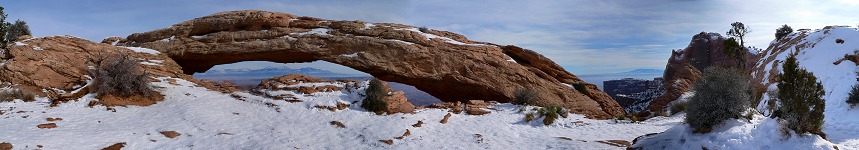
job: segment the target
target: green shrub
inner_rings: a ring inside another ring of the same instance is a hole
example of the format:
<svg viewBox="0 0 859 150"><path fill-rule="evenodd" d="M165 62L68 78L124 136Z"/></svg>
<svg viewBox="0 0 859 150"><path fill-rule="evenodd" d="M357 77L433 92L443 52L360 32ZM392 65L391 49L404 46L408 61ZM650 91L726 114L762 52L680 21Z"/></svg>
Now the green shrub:
<svg viewBox="0 0 859 150"><path fill-rule="evenodd" d="M852 108L859 104L859 84L857 84L852 86L851 92L850 92L846 101L850 106Z"/></svg>
<svg viewBox="0 0 859 150"><path fill-rule="evenodd" d="M545 117L543 121L544 125L549 125L553 123L559 116L559 115L563 110L563 108L556 106L550 106L542 108L544 117Z"/></svg>
<svg viewBox="0 0 859 150"><path fill-rule="evenodd" d="M615 119L620 120L626 120L626 119L625 115L619 115L615 117L617 118Z"/></svg>
<svg viewBox="0 0 859 150"><path fill-rule="evenodd" d="M370 81L369 85L365 91L366 96L362 103L361 107L373 112L380 113L386 110L388 104L384 102L383 98L387 95L387 91L383 84L381 80L375 78Z"/></svg>
<svg viewBox="0 0 859 150"><path fill-rule="evenodd" d="M139 63L133 58L129 56L119 54L121 55L114 55L98 60L92 60L97 64L97 69L90 73L93 77L93 84L89 87L92 93L96 93L99 97L102 96L111 95L121 97L127 97L135 95L139 95L147 97L155 93L149 85L148 79L149 75L138 65Z"/></svg>
<svg viewBox="0 0 859 150"><path fill-rule="evenodd" d="M418 29L420 32L427 33L429 32L429 29L428 28L424 26L425 27L419 27Z"/></svg>
<svg viewBox="0 0 859 150"><path fill-rule="evenodd" d="M780 40L781 39L785 36L793 32L793 29L789 26L785 24L786 25L784 25L777 29L775 34L776 40Z"/></svg>
<svg viewBox="0 0 859 150"><path fill-rule="evenodd" d="M529 122L536 118L535 113L533 112L529 112L525 114L524 120L525 122Z"/></svg>
<svg viewBox="0 0 859 150"><path fill-rule="evenodd" d="M568 111L561 107L557 106L549 106L541 108L540 108L535 112L529 112L525 114L525 119L524 117L525 122L529 122L539 117L544 117L543 121L544 125L549 125L553 123L559 116L562 117L566 118L567 115L564 113L568 113Z"/></svg>
<svg viewBox="0 0 859 150"><path fill-rule="evenodd" d="M675 102L674 105L672 105L670 109L672 111L670 112L672 115L680 112L685 111L687 103L688 102Z"/></svg>
<svg viewBox="0 0 859 150"><path fill-rule="evenodd" d="M7 30L6 37L10 42L14 41L19 37L17 36L27 35L31 35L31 32L28 25L27 25L25 21L20 20L16 20L13 24L7 24Z"/></svg>
<svg viewBox="0 0 859 150"><path fill-rule="evenodd" d="M524 105L535 105L534 102L534 101L537 97L537 93L534 91L530 89L519 89L514 92L514 98L513 104Z"/></svg>
<svg viewBox="0 0 859 150"><path fill-rule="evenodd" d="M9 89L11 90L7 90L0 92L0 102L10 102L16 99L20 99L24 101L25 102L31 102L35 101L35 95L33 94L24 92L18 89Z"/></svg>
<svg viewBox="0 0 859 150"><path fill-rule="evenodd" d="M585 83L581 82L578 82L571 84L577 91L585 95L589 95L589 90L588 92L587 87Z"/></svg>
<svg viewBox="0 0 859 150"><path fill-rule="evenodd" d="M784 63L782 68L783 72L780 76L780 80L778 85L778 99L781 106L777 117L784 119L787 123L787 128L795 131L797 134L812 133L823 135L821 128L824 121L825 100L822 98L825 94L821 83L817 81L816 77L811 73L802 68L799 68L794 54L791 54Z"/></svg>
<svg viewBox="0 0 859 150"><path fill-rule="evenodd" d="M747 52L743 46L732 37L724 41L723 44L724 51L722 52L731 58L735 59L737 61L736 68L745 68L745 59L744 59Z"/></svg>
<svg viewBox="0 0 859 150"><path fill-rule="evenodd" d="M690 98L687 103L686 110L687 114L685 120L689 124L694 128L698 130L710 128L715 125L722 123L725 120L732 118L739 118L749 105L751 96L748 90L748 83L738 69L727 68L712 67L705 69L702 73L702 77L693 87L696 94Z"/></svg>

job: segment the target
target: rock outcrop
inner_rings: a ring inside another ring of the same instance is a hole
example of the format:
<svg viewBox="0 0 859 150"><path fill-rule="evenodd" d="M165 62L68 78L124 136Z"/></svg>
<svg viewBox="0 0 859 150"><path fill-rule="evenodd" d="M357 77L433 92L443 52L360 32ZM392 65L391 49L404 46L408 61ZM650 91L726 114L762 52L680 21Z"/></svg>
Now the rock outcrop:
<svg viewBox="0 0 859 150"><path fill-rule="evenodd" d="M84 39L68 36L51 36L53 37L33 38L19 41L10 45L8 50L4 52L0 64L0 80L26 92L47 97L54 100L75 99L66 96L77 90L85 91L85 86L90 79L88 75L95 63L89 60L103 58L119 54L127 55L139 61L142 69L153 77L170 77L181 78L191 81L195 81L192 77L183 73L180 66L169 57L156 51L148 51L137 48L118 47L106 44L97 43ZM78 92L84 94L87 92Z"/></svg>
<svg viewBox="0 0 859 150"><path fill-rule="evenodd" d="M701 71L709 67L717 66L741 68L737 64L737 60L728 56L724 51L724 41L728 39L723 37L717 33L708 33L702 32L693 36L689 45L684 49L677 51L673 51L665 70L663 76L666 93L652 101L647 109L654 112L661 111L671 102L679 98L682 94L691 90L692 86L701 76ZM754 66L758 57L756 53L747 52L745 60L748 60L745 65L747 72Z"/></svg>
<svg viewBox="0 0 859 150"><path fill-rule="evenodd" d="M473 99L482 99L510 103L514 98L514 91L521 89L531 89L538 92L537 105L559 105L591 118L608 119L624 113L621 107L593 84L586 83L590 94L586 95L578 92L568 85L584 82L547 58L533 51L513 46L502 46L490 43L473 41L455 33L390 23L370 23L359 21L338 21L273 12L257 11L232 11L219 13L187 21L159 30L133 34L125 38L104 39L103 43L125 46L145 47L158 50L172 58L186 73L203 72L216 65L247 61L269 61L283 63L311 62L321 60L342 65L371 74L379 79L412 85L444 101L465 101Z"/></svg>
<svg viewBox="0 0 859 150"><path fill-rule="evenodd" d="M405 96L403 91L395 91L390 88L390 86L388 86L386 82L382 82L384 87L385 87L389 94L385 96L383 100L386 104L387 108L385 109L386 113L390 114L397 113L414 113L414 112L416 108L412 103L408 102L406 97Z"/></svg>
<svg viewBox="0 0 859 150"><path fill-rule="evenodd" d="M334 92L343 90L345 92L354 92L361 88L362 84L357 81L351 80L347 80L327 81L323 79L297 74L288 74L263 80L252 92L259 95L279 100L296 100L295 95L289 94L281 94L275 91L293 91L293 93L298 94L310 95L319 92ZM384 80L382 85L388 94L383 97L383 101L387 104L384 112L389 114L400 113L413 113L416 108L412 103L408 102L403 91L396 91L391 89ZM343 104L338 104L338 106L318 106L321 108L329 109L333 111L336 109L344 109L349 105ZM279 94L280 95L274 95L273 93Z"/></svg>

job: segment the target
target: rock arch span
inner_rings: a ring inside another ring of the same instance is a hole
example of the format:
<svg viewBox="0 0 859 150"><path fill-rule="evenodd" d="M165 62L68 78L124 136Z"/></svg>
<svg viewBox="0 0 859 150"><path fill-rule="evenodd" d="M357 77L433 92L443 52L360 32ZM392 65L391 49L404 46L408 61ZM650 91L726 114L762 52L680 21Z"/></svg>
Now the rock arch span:
<svg viewBox="0 0 859 150"><path fill-rule="evenodd" d="M339 21L308 17L301 17L285 13L245 10L218 13L179 23L167 28L141 33L136 33L124 38L109 38L102 42L116 45L144 47L161 51L177 62L185 73L203 72L216 65L247 61L269 61L283 63L295 63L322 60L346 66L372 75L383 80L412 85L444 101L463 101L475 99L504 102L511 102L517 89L530 89L539 93L535 103L542 105L556 105L565 107L576 113L584 114L592 118L607 119L624 113L621 107L607 95L592 84L586 83L547 58L533 51L513 46L503 46L490 43L473 41L455 33L390 23L370 23L359 21ZM575 83L585 83L590 92L586 95L569 87Z"/></svg>

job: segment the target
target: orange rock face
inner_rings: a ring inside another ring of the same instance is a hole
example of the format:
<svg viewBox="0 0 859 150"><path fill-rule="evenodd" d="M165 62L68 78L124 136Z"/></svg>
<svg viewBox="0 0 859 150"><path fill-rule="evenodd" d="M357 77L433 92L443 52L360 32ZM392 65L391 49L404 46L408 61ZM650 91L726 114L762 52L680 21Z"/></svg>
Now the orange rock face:
<svg viewBox="0 0 859 150"><path fill-rule="evenodd" d="M532 89L538 92L537 104L562 106L580 114L584 114L591 118L607 119L624 114L622 108L607 95L592 84L587 84L591 95L583 95L567 85L583 81L542 55L533 51L513 46L503 46L490 43L473 41L454 33L437 30L421 30L413 26L389 23L370 23L359 21L340 21L298 16L283 13L259 11L233 11L214 14L179 23L167 28L131 35L124 39L120 38L105 39L104 43L144 47L158 50L172 58L186 73L203 72L216 65L255 60L289 63L309 62L321 60L342 65L368 73L380 79L412 85L444 101L450 102L477 99L502 102L512 102L516 89Z"/></svg>
<svg viewBox="0 0 859 150"><path fill-rule="evenodd" d="M183 78L190 81L195 81L190 76L183 73L180 66L166 55L137 52L127 48L92 42L84 39L67 36L54 36L22 40L9 46L9 50L3 53L3 62L0 66L0 81L7 82L24 91L53 99L62 99L75 96L68 96L72 91L81 90L85 93L86 88L82 89L90 78L86 75L92 70L89 66L97 66L91 59L97 59L119 54L125 54L140 61L140 67L153 77L172 77Z"/></svg>

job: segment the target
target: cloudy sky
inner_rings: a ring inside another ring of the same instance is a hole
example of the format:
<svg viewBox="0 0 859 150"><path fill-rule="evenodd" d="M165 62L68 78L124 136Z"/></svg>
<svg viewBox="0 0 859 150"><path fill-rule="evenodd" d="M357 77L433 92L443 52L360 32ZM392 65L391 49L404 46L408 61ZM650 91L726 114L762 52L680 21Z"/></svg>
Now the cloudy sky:
<svg viewBox="0 0 859 150"><path fill-rule="evenodd" d="M169 0L111 1L81 0L73 1L62 0L16 1L7 0L0 2L11 21L18 19L27 21L35 36L72 35L96 41L111 36L125 36L137 32L143 32L166 27L179 22L222 11L251 9L273 11L338 20L361 20L371 22L390 22L421 26L463 34L473 40L521 46L542 53L575 74L587 74L621 72L640 68L663 69L672 49L680 49L686 47L694 34L704 31L724 34L734 21L745 22L752 30L745 45L765 48L774 38L774 31L780 25L787 24L796 29L806 28L817 29L829 25L859 25L859 0L810 1L758 0L754 1L738 0L717 1L693 0L632 0L628 1L578 0L549 1L539 0L515 1L463 0L425 0L357 1L309 0L305 1L263 0L197 0L177 1ZM315 67L343 73L354 73L356 71L325 62L305 64L288 64L289 67ZM264 62L247 62L237 64L217 66L216 68L257 68L282 65Z"/></svg>

